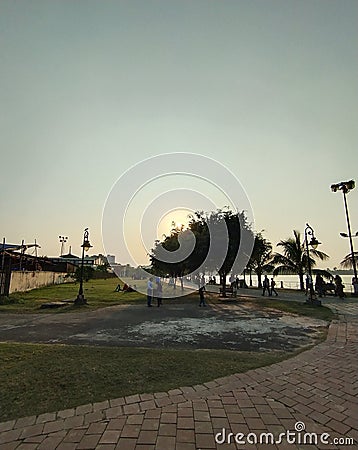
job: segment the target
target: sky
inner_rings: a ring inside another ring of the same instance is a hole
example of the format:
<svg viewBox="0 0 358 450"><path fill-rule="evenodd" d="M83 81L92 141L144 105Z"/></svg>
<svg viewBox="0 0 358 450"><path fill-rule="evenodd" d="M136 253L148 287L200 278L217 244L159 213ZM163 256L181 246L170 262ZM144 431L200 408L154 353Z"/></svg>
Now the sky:
<svg viewBox="0 0 358 450"><path fill-rule="evenodd" d="M303 232L306 222L312 226L321 244L319 248L332 257L323 267L336 267L349 251L348 242L338 234L347 230L342 195L329 191L332 183L357 178L358 110L358 2L354 0L296 0L150 1L146 0L53 2L32 0L1 0L0 5L0 184L1 236L11 243L38 241L41 255L56 256L60 253L59 235L68 236L73 253L79 254L84 228L88 226L94 253L103 253L101 230L102 211L112 187L125 171L151 156L179 152L194 153L215 159L235 173L250 200L255 219L255 230L260 231L274 244L292 235L293 228ZM357 188L348 195L353 232L358 231ZM117 262L126 263L118 253Z"/></svg>

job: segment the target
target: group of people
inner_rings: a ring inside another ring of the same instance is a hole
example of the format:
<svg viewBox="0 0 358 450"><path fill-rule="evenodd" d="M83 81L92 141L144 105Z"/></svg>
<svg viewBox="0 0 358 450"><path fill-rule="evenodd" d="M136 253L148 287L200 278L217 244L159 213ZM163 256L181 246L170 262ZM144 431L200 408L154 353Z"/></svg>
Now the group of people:
<svg viewBox="0 0 358 450"><path fill-rule="evenodd" d="M163 290L161 281L160 277L150 277L147 283L147 305L148 307L152 307L152 302L154 302L156 298L157 300L157 307L160 307L162 304L162 290Z"/></svg>
<svg viewBox="0 0 358 450"><path fill-rule="evenodd" d="M278 294L275 288L276 284L276 283L273 278L271 278L271 282L268 278L266 274L264 277L264 279L262 285L263 289L262 296L265 296L266 290L269 297L273 295L273 292L277 297L278 295Z"/></svg>
<svg viewBox="0 0 358 450"><path fill-rule="evenodd" d="M341 298L347 297L344 291L344 285L341 278L338 274L327 283L324 280L321 274L317 274L314 287L315 292L317 293L319 297L326 296L327 292L332 291L335 293L333 294ZM307 274L306 281L306 293L308 293L310 289L311 283L311 278ZM312 286L313 289L313 283Z"/></svg>
<svg viewBox="0 0 358 450"><path fill-rule="evenodd" d="M120 283L116 286L115 292L121 292L119 291L128 292L134 292L136 289L136 285L132 286L125 283L124 284L122 288L121 287Z"/></svg>

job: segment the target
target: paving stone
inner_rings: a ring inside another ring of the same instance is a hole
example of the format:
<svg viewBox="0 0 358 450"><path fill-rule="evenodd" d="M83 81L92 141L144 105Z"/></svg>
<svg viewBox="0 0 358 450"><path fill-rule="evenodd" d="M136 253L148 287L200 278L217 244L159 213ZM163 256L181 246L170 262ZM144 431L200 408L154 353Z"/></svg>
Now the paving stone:
<svg viewBox="0 0 358 450"><path fill-rule="evenodd" d="M30 426L35 424L36 420L36 416L29 416L31 417L26 417L18 419L15 424L14 426L15 430L17 428L22 428Z"/></svg>
<svg viewBox="0 0 358 450"><path fill-rule="evenodd" d="M157 406L154 400L147 400L149 401L144 401L140 403L140 408L143 412L144 411L151 409L155 409Z"/></svg>
<svg viewBox="0 0 358 450"><path fill-rule="evenodd" d="M123 409L123 413L127 415L132 414L136 414L141 412L140 407L138 403L133 403L135 404L129 404L124 406Z"/></svg>
<svg viewBox="0 0 358 450"><path fill-rule="evenodd" d="M34 436L41 435L43 430L44 426L43 424L37 424L24 428L22 431L20 438L23 439Z"/></svg>
<svg viewBox="0 0 358 450"><path fill-rule="evenodd" d="M104 414L107 419L116 418L122 415L123 414L123 410L122 406L119 406L110 408L104 410Z"/></svg>
<svg viewBox="0 0 358 450"><path fill-rule="evenodd" d="M76 416L66 418L64 421L64 428L67 429L75 428L80 426L83 425L84 421L84 416L80 415L76 415Z"/></svg>
<svg viewBox="0 0 358 450"><path fill-rule="evenodd" d="M108 400L104 400L106 401L98 402L94 403L93 406L93 411L101 411L110 407L110 404Z"/></svg>
<svg viewBox="0 0 358 450"><path fill-rule="evenodd" d="M163 413L161 416L161 420L160 418L161 423L170 423L175 424L177 421L177 415L174 413Z"/></svg>
<svg viewBox="0 0 358 450"><path fill-rule="evenodd" d="M101 437L100 435L85 435L81 440L77 447L78 450L87 450L96 449L98 443Z"/></svg>
<svg viewBox="0 0 358 450"><path fill-rule="evenodd" d="M133 424L140 425L143 423L144 419L144 414L140 414L136 415L131 415L127 417L126 423L129 424Z"/></svg>
<svg viewBox="0 0 358 450"><path fill-rule="evenodd" d="M145 394L140 394L140 400L143 401L147 401L152 400L154 399L154 395L153 394L149 394L143 393Z"/></svg>
<svg viewBox="0 0 358 450"><path fill-rule="evenodd" d="M0 433L5 432L3 431L8 431L14 428L14 426L16 422L15 420L11 420L9 421L8 421L0 423Z"/></svg>
<svg viewBox="0 0 358 450"><path fill-rule="evenodd" d="M73 407L72 409L68 409L60 411L57 414L57 418L62 418L64 419L69 417L73 417L75 414L75 410Z"/></svg>
<svg viewBox="0 0 358 450"><path fill-rule="evenodd" d="M141 429L144 430L148 430L146 431L154 430L158 430L159 426L159 419L146 419L142 422Z"/></svg>
<svg viewBox="0 0 358 450"><path fill-rule="evenodd" d="M158 436L155 448L157 450L164 450L175 449L175 439L174 437L162 436Z"/></svg>
<svg viewBox="0 0 358 450"><path fill-rule="evenodd" d="M47 438L43 440L41 444L36 448L39 450L55 450L61 442L62 440L62 438L58 437L47 437Z"/></svg>
<svg viewBox="0 0 358 450"><path fill-rule="evenodd" d="M109 430L122 430L125 424L125 418L121 418L117 419L110 419L108 423L107 428Z"/></svg>
<svg viewBox="0 0 358 450"><path fill-rule="evenodd" d="M56 449L57 450L76 450L77 444L75 443L63 442L61 443L60 443Z"/></svg>
<svg viewBox="0 0 358 450"><path fill-rule="evenodd" d="M87 430L85 434L103 434L108 424L106 423L101 422L91 423Z"/></svg>
<svg viewBox="0 0 358 450"><path fill-rule="evenodd" d="M76 443L80 442L84 435L86 431L86 429L73 429L69 431L68 432L64 439L64 442L72 443Z"/></svg>
<svg viewBox="0 0 358 450"><path fill-rule="evenodd" d="M185 417L179 417L177 421L177 428L180 429L194 429L194 420L193 418Z"/></svg>
<svg viewBox="0 0 358 450"><path fill-rule="evenodd" d="M60 419L52 422L48 422L44 424L43 432L44 434L48 434L54 432L59 431L64 429L64 423L65 423L63 419Z"/></svg>
<svg viewBox="0 0 358 450"><path fill-rule="evenodd" d="M99 443L102 444L116 444L119 440L120 435L120 431L112 430L106 430L102 435Z"/></svg>
<svg viewBox="0 0 358 450"><path fill-rule="evenodd" d="M124 425L123 429L122 430L121 437L137 438L139 435L141 428L139 425Z"/></svg>
<svg viewBox="0 0 358 450"><path fill-rule="evenodd" d="M193 409L191 408L179 408L178 411L178 417L193 417Z"/></svg>
<svg viewBox="0 0 358 450"><path fill-rule="evenodd" d="M4 444L0 444L0 450L14 450L19 447L20 443L19 441L12 441L14 442Z"/></svg>
<svg viewBox="0 0 358 450"><path fill-rule="evenodd" d="M179 442L177 441L176 443L175 450L196 450L196 447L194 443L189 443ZM230 450L232 450L231 448Z"/></svg>
<svg viewBox="0 0 358 450"><path fill-rule="evenodd" d="M39 415L36 420L36 424L41 423L49 422L51 421L55 421L56 419L56 413L46 413Z"/></svg>
<svg viewBox="0 0 358 450"><path fill-rule="evenodd" d="M144 430L140 431L138 439L138 444L155 444L157 440L157 431L153 431Z"/></svg>
<svg viewBox="0 0 358 450"><path fill-rule="evenodd" d="M189 443L195 444L195 435L194 430L188 430L182 429L180 430L179 431L178 429L176 442Z"/></svg>
<svg viewBox="0 0 358 450"><path fill-rule="evenodd" d="M124 397L122 397L118 398L109 400L110 406L113 407L120 406L125 404L125 400Z"/></svg>
<svg viewBox="0 0 358 450"><path fill-rule="evenodd" d="M104 419L105 418L105 414L107 410L105 411L98 411L92 412L85 414L84 419L84 424L89 424L91 423L100 421Z"/></svg>
<svg viewBox="0 0 358 450"><path fill-rule="evenodd" d="M211 434L197 434L196 437L196 444L198 448L210 449L211 448L216 448L216 445L214 436Z"/></svg>
<svg viewBox="0 0 358 450"><path fill-rule="evenodd" d="M75 414L78 415L84 415L93 411L93 406L92 404L88 404L86 405L82 405L77 407L75 411Z"/></svg>
<svg viewBox="0 0 358 450"><path fill-rule="evenodd" d="M116 450L134 450L136 446L137 439L123 438L121 437L116 447Z"/></svg>
<svg viewBox="0 0 358 450"><path fill-rule="evenodd" d="M168 423L161 423L159 429L158 434L162 436L176 436L176 431L177 429L176 424Z"/></svg>

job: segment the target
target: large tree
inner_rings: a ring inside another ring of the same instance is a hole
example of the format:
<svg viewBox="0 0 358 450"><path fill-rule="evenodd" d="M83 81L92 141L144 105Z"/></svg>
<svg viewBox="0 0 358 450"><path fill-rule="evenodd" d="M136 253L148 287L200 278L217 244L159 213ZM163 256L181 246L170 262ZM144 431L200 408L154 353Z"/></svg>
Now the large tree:
<svg viewBox="0 0 358 450"><path fill-rule="evenodd" d="M201 273L201 274L218 271L224 297L226 293L226 278L230 271L238 270L242 261L246 256L246 252L252 252L249 244L253 239L251 228L244 212L235 213L226 209L211 212L197 211L191 217L187 230L174 228L169 236L165 236L162 242L157 240L150 256L153 272L159 275L169 274L173 276L181 276L191 273ZM177 262L163 261L163 249L169 252L174 252L191 240L194 234L195 240L195 246L188 256Z"/></svg>
<svg viewBox="0 0 358 450"><path fill-rule="evenodd" d="M273 262L276 266L273 272L274 275L281 274L297 274L299 277L300 289L304 291L304 275L308 270L308 262L307 253L305 249L305 242L301 240L301 236L299 231L295 230L293 232L294 237L287 238L286 240L282 240L276 245L282 248L282 254L278 253L274 254ZM313 249L309 249L310 259L310 264L313 268L316 264L316 259L326 260L330 257L323 252Z"/></svg>

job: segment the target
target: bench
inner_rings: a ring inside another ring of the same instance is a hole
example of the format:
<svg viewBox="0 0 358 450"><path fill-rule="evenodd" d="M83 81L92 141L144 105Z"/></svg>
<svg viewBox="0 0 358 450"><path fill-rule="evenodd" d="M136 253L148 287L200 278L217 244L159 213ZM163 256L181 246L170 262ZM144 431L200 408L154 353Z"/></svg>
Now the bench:
<svg viewBox="0 0 358 450"><path fill-rule="evenodd" d="M225 290L226 296L228 296L234 298L236 297L237 291L236 289L234 290L233 286L229 285L231 286L226 286ZM220 297L226 298L224 297L223 296L223 290L221 286L219 292Z"/></svg>

